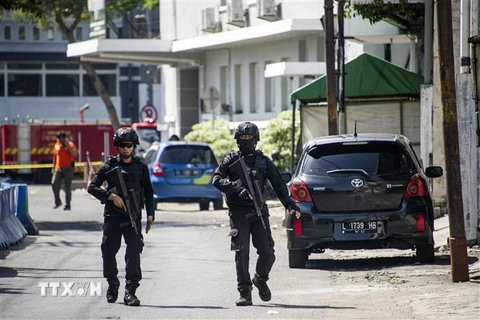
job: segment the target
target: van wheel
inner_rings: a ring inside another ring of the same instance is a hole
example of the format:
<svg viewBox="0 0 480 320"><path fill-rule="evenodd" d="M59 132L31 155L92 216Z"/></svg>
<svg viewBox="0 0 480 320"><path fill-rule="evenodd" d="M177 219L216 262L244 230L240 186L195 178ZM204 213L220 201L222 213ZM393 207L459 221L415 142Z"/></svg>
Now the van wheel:
<svg viewBox="0 0 480 320"><path fill-rule="evenodd" d="M292 268L297 268L301 269L305 268L306 262L308 257L307 254L306 250L290 250L288 251L289 263L289 267Z"/></svg>
<svg viewBox="0 0 480 320"><path fill-rule="evenodd" d="M199 202L200 211L208 211L209 209L209 201L207 200L208 201L203 201Z"/></svg>
<svg viewBox="0 0 480 320"><path fill-rule="evenodd" d="M430 263L435 261L435 257L434 248L433 244L423 244L421 245L417 245L416 248L416 256L418 261L424 263Z"/></svg>
<svg viewBox="0 0 480 320"><path fill-rule="evenodd" d="M214 200L213 202L214 210L222 210L223 208L223 199L218 199L220 200Z"/></svg>

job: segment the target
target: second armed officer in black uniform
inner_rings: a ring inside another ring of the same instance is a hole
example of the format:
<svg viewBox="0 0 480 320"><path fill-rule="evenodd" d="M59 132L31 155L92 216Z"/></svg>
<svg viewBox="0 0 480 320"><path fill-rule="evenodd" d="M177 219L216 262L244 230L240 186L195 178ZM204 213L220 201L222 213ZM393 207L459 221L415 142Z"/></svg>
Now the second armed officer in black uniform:
<svg viewBox="0 0 480 320"><path fill-rule="evenodd" d="M235 258L237 278L237 289L241 296L236 302L236 306L245 306L252 305L252 299L251 295L252 283L258 288L260 298L264 301L270 301L271 293L267 283L271 269L275 261L274 244L269 223L268 207L265 203L261 210L266 229L264 229L262 221L255 213L253 198L246 185L241 185L239 173L232 170L230 166L241 157L243 157L252 182L257 181L263 193L269 180L276 194L286 209L299 213L299 209L289 195L286 185L274 163L260 151L255 150L257 143L260 139L258 127L254 123L248 122L243 122L236 128L234 137L240 150L230 152L225 158L214 174L213 181L214 186L224 193L229 210L232 240L231 248L235 253ZM252 236L252 242L258 253L254 278L250 277L249 269L250 235Z"/></svg>
<svg viewBox="0 0 480 320"><path fill-rule="evenodd" d="M116 259L116 255L121 246L122 234L126 244L125 256L126 268L126 277L124 303L129 306L137 306L141 303L135 294L142 276L140 265L140 255L144 245L141 230L141 212L137 212L136 223L138 234L136 234L126 210L124 199L113 191L116 186L107 177L107 172L116 167L120 167L127 190L135 189L140 208L145 205L147 215L146 234L150 230L154 220L155 206L153 196L153 190L149 176L148 168L138 157L134 156L135 149L139 142L138 136L135 131L129 128L121 128L114 133L113 143L118 149L118 156L110 156L98 170L88 188L88 192L105 204L104 211L103 237L101 246L103 262L103 275L107 279L109 286L107 290L107 302L113 303L117 300L120 283L117 277L118 272ZM107 189L100 187L107 180Z"/></svg>

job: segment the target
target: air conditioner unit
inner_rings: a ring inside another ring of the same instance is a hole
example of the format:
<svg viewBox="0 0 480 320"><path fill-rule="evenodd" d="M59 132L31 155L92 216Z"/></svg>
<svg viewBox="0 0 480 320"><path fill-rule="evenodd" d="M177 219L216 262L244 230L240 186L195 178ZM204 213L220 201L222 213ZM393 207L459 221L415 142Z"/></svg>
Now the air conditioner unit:
<svg viewBox="0 0 480 320"><path fill-rule="evenodd" d="M206 9L202 9L202 30L206 32L215 32L217 23L215 17L215 8L204 8Z"/></svg>
<svg viewBox="0 0 480 320"><path fill-rule="evenodd" d="M274 0L257 0L257 2L258 18L261 19L269 21L275 21L280 20L280 19L277 14L275 2Z"/></svg>
<svg viewBox="0 0 480 320"><path fill-rule="evenodd" d="M245 26L244 15L243 4L243 0L227 0L227 23L233 25L240 27L244 27Z"/></svg>

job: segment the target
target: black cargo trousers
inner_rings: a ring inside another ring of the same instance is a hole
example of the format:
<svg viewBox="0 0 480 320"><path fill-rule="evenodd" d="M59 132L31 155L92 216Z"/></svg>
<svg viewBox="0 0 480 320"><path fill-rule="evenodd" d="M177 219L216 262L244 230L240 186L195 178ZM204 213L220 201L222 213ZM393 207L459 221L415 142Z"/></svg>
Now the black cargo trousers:
<svg viewBox="0 0 480 320"><path fill-rule="evenodd" d="M120 249L122 236L123 235L126 245L125 259L126 269L125 279L137 284L142 278L140 263L140 255L143 249L144 244L141 232L141 220L137 218L136 222L139 233L137 236L131 225L128 215L123 216L104 216L103 237L101 247L103 262L103 275L108 280L116 279L118 274L116 255Z"/></svg>
<svg viewBox="0 0 480 320"><path fill-rule="evenodd" d="M264 212L263 219L267 228L265 230L260 218L251 212L240 211L233 208L229 211L231 230L238 230L238 234L232 237L232 251L235 251L235 258L237 277L237 288L239 292L251 289L252 285L252 279L249 272L250 234L252 238L252 245L256 248L258 257L255 270L256 274L262 279L268 280L269 274L275 261L274 246L274 241L272 237L269 221L267 209L261 210Z"/></svg>

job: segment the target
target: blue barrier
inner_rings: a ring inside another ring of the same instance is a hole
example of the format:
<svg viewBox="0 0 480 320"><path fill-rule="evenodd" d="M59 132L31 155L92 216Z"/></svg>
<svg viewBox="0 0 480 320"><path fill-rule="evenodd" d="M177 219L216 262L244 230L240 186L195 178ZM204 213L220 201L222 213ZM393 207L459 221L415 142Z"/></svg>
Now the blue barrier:
<svg viewBox="0 0 480 320"><path fill-rule="evenodd" d="M26 236L27 232L26 230L18 219L15 214L15 196L14 189L11 185L2 183L0 186L0 249L6 249L10 246L18 243Z"/></svg>
<svg viewBox="0 0 480 320"><path fill-rule="evenodd" d="M26 184L14 184L15 190L15 214L22 224L27 231L29 235L39 235L39 230L29 215L28 206L29 208L28 199L28 190Z"/></svg>

